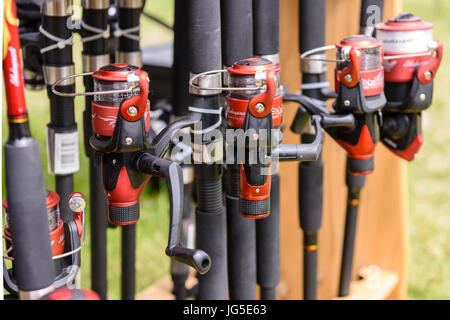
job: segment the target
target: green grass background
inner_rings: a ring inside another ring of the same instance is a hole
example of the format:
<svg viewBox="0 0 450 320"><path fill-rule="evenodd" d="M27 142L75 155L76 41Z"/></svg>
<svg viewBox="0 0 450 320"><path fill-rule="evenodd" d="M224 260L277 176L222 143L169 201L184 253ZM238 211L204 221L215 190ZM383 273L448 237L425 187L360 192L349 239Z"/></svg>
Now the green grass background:
<svg viewBox="0 0 450 320"><path fill-rule="evenodd" d="M444 57L435 84L433 106L425 112L423 129L425 138L425 142L415 160L408 165L409 216L410 248L409 256L408 299L450 299L450 155L450 124L450 109L445 102L450 99L449 84L450 62ZM137 226L137 251L136 268L137 276L136 287L137 293L169 272L169 260L164 253L168 229L168 195L165 188L159 195L150 195L146 190L141 197L141 218ZM442 0L403 0L403 11L409 11L435 24L434 37L443 41L445 45L450 44L450 1ZM47 98L44 91L36 92L27 90L26 95L31 123L32 134L40 143L46 182L48 189L54 189L54 178L47 173L45 145L46 125L50 118ZM107 239L108 245L108 299L120 299L120 241L121 235L119 229L108 229ZM82 114L84 107L84 99L78 96L75 100L76 108L76 118L80 134L80 171L76 174L74 190L83 192L89 203L88 174L88 161L84 153L82 134ZM153 44L171 41L173 34L142 16L141 21L144 32L141 33L143 47ZM173 23L173 0L147 0L146 10L153 13L168 23ZM89 223L87 223L87 243L82 253L81 285L90 289L90 238ZM76 36L74 46L74 59L77 72L81 72L81 55L82 47L79 37ZM3 141L7 140L7 128L6 117L3 117L2 126ZM81 79L77 83L78 92L84 89ZM3 199L5 196L5 189L3 184Z"/></svg>

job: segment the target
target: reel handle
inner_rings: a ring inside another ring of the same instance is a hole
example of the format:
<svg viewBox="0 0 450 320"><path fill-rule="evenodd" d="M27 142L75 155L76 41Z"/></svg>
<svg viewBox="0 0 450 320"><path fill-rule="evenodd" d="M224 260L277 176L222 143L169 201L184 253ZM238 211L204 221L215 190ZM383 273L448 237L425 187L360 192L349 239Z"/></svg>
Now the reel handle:
<svg viewBox="0 0 450 320"><path fill-rule="evenodd" d="M138 171L151 175L157 176L166 179L168 187L170 202L170 223L168 240L168 244L166 250L166 254L171 257L180 262L191 266L201 274L207 273L211 266L211 260L208 254L201 250L197 249L193 249L183 248L179 241L182 224L183 196L183 177L180 165L174 162L157 157L148 153L142 153L137 156L135 164Z"/></svg>

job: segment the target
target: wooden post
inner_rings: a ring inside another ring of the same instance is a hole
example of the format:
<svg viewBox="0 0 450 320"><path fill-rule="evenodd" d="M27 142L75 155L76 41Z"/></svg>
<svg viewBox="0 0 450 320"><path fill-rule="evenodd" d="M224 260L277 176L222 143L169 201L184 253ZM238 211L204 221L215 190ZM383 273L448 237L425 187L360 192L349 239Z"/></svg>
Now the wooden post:
<svg viewBox="0 0 450 320"><path fill-rule="evenodd" d="M406 299L408 238L406 162L396 157L379 143L375 155L375 172L369 176L361 197L361 205L358 221L354 260L354 276L362 268L375 265L384 270L382 278L392 284L386 294L372 294L371 297L395 299ZM346 205L345 164L346 156L344 150L329 137L325 137L323 152L324 170L324 208L323 223L319 239L319 280L318 295L319 299L330 299L337 296ZM291 163L280 164L281 190L281 283L279 293L280 299L302 299L302 234L299 226L298 203L298 163ZM298 47L298 0L280 0L280 45L281 77L284 84L293 92L298 91L301 83ZM350 0L327 0L326 44L335 44L344 37L358 33L359 26L360 1ZM400 0L386 0L384 7L384 19L391 17L400 12L401 6ZM289 128L296 111L296 106L292 104L284 104L284 122ZM286 129L283 143L298 143L300 137ZM328 79L332 85L334 64L328 64Z"/></svg>

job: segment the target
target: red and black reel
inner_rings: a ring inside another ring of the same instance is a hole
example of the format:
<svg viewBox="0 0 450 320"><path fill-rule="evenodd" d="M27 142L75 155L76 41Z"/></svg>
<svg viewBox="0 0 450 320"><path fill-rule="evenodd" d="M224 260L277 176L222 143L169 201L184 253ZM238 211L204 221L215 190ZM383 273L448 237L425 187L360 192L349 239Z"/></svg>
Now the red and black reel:
<svg viewBox="0 0 450 320"><path fill-rule="evenodd" d="M431 105L433 93L433 81L442 58L443 50L443 45L441 41L434 41L432 32L433 24L409 13L401 13L397 17L390 19L386 22L376 25L377 38L384 46L385 92L387 103L383 111L384 124L380 132L380 137L384 145L398 156L409 161L413 160L423 142L423 137L421 129L421 112Z"/></svg>
<svg viewBox="0 0 450 320"><path fill-rule="evenodd" d="M338 96L333 106L337 114L344 114L353 113L355 118L355 124L353 128L339 127L327 128L326 130L348 153L348 172L357 175L365 175L371 173L374 169L374 153L376 144L379 139L379 128L377 111L384 107L386 102L384 90L383 49L381 43L372 37L364 35L354 35L344 39L336 45L337 51L337 65L335 71L335 89Z"/></svg>
<svg viewBox="0 0 450 320"><path fill-rule="evenodd" d="M117 225L126 225L136 223L139 218L139 196L151 176L138 172L132 164L137 152L148 149L150 145L150 103L148 99L149 83L148 74L137 67L126 64L112 64L103 67L93 73L95 95L92 104L92 121L94 134L90 140L92 147L102 154L102 162L103 182L108 204L108 219L110 223Z"/></svg>
<svg viewBox="0 0 450 320"><path fill-rule="evenodd" d="M229 88L238 88L242 90L230 90L227 99L227 120L229 127L236 129L243 129L245 135L244 160L240 165L240 212L244 217L257 219L267 217L270 213L270 193L272 160L270 160L271 152L271 140L272 129L280 127L282 120L282 99L279 76L280 67L267 59L259 58L250 58L238 61L228 68L229 76ZM263 140L261 135L265 135Z"/></svg>
<svg viewBox="0 0 450 320"><path fill-rule="evenodd" d="M84 214L85 203L84 196L80 193L75 193L71 194L68 200L70 209L73 211L73 219L65 222L61 219L60 212L60 196L54 191L47 190L47 196L46 198L51 250L55 269L55 279L54 284L55 288L59 288L63 287L74 280L79 269L81 260L80 251L85 242L84 235L84 223L85 219ZM3 202L3 206L5 210L5 225L4 234L6 250L3 259L14 260L14 245L12 239L12 235L9 229L9 220L8 201L6 197ZM14 295L19 293L13 270L14 264L12 268L4 271L4 285L8 292Z"/></svg>

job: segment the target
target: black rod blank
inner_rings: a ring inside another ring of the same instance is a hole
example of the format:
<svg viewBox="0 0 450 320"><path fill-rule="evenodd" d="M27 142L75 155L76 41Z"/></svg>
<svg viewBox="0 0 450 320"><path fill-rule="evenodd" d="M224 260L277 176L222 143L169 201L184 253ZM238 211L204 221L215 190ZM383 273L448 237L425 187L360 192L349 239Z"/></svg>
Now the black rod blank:
<svg viewBox="0 0 450 320"><path fill-rule="evenodd" d="M231 300L254 300L256 297L256 266L255 221L241 216L239 206L239 178L240 176L239 165L231 164L227 166L226 177L226 195L227 229L228 267L229 293ZM222 57L223 65L228 67L239 60L252 57L253 53L253 39L252 0L222 0L221 5L222 39Z"/></svg>
<svg viewBox="0 0 450 320"><path fill-rule="evenodd" d="M317 161L300 162L299 167L299 202L300 224L304 234L303 239L303 298L306 300L313 300L317 299L317 269L318 253L317 248L318 232L321 226L322 216L323 190L323 164L322 159L320 156ZM299 20L300 34L299 45L300 53L325 45L326 0L300 0L299 5ZM306 69L302 69L302 84L320 82L326 80L325 72L317 73L311 73ZM305 96L323 100L323 95L320 89L301 90ZM315 133L306 132L301 135L302 143L309 143L313 141Z"/></svg>
<svg viewBox="0 0 450 320"><path fill-rule="evenodd" d="M101 163L96 158L95 152L90 145L89 140L93 133L92 124L91 105L93 100L93 96L85 96L85 110L83 111L84 129L84 138L85 152L89 159L90 222L91 224L91 286L94 291L98 293L99 297L104 300L107 298L107 264L106 241L107 232L106 205L106 199L102 183L101 168ZM109 55L107 45L107 39L100 37L99 39L83 42L83 72L92 72L104 65L109 63ZM106 30L108 26L108 17L109 1L105 1L105 7L101 8L88 8L89 2L83 2L83 21L90 26L97 28L101 30ZM92 77L86 77L83 79L86 91L90 92L94 90L94 85ZM95 33L90 30L83 28L81 32L83 38L95 35Z"/></svg>
<svg viewBox="0 0 450 320"><path fill-rule="evenodd" d="M226 232L226 218L222 198L222 165L214 163L210 164L203 163L194 165L197 190L196 227L196 234L197 248L203 250L211 256L212 266L208 273L199 276L198 299L228 299ZM197 74L207 71L221 69L222 64L221 49L220 4L220 0L191 0L188 7L189 25L188 29L190 42L189 55L189 61L192 73ZM219 109L219 94L209 95L191 94L191 104L197 108L210 109ZM219 115L203 113L201 123L203 130L215 124ZM220 141L202 141L198 147L202 148L205 143L220 143Z"/></svg>

